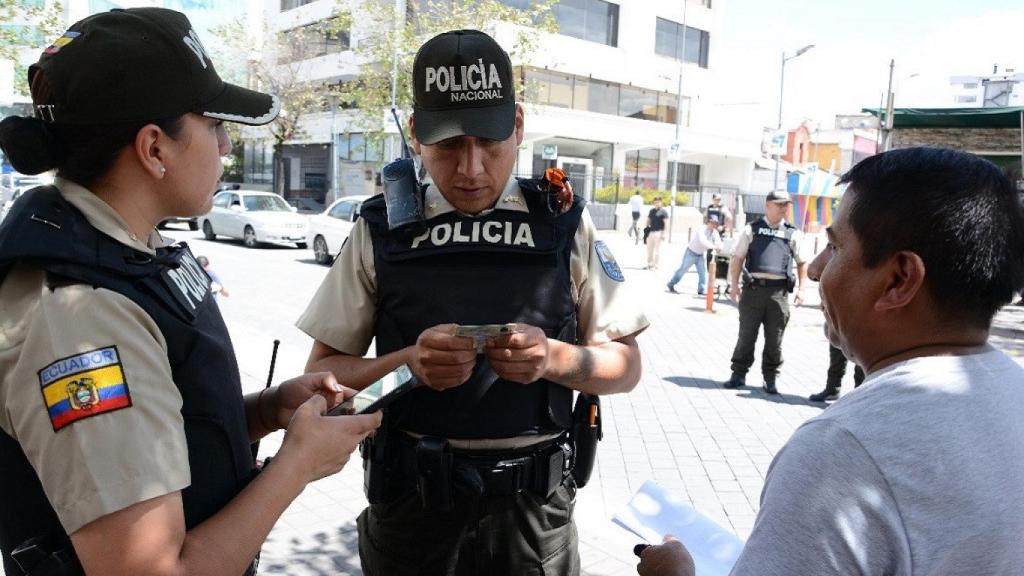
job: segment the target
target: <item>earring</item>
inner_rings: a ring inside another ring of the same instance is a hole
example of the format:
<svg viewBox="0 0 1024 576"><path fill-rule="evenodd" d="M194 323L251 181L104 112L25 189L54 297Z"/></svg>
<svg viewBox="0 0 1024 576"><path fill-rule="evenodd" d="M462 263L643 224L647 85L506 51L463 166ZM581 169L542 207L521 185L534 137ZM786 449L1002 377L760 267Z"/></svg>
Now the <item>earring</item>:
<svg viewBox="0 0 1024 576"><path fill-rule="evenodd" d="M161 175L164 175L166 173L166 169L164 166L160 166L160 171Z"/></svg>

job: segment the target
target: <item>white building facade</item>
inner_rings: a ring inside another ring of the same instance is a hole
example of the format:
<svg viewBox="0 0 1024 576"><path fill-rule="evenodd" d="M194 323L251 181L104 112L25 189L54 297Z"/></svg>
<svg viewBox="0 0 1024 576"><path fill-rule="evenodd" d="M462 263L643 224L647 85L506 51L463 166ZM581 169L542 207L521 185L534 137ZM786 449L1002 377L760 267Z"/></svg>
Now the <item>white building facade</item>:
<svg viewBox="0 0 1024 576"><path fill-rule="evenodd" d="M985 76L954 76L950 78L951 94L950 107L977 108L1010 107L1024 106L1024 73L1005 69L1004 73Z"/></svg>
<svg viewBox="0 0 1024 576"><path fill-rule="evenodd" d="M575 183L576 191L593 201L626 200L634 187L669 191L673 172L678 190L689 192L690 205L707 205L713 190L730 197L749 187L755 157L759 157L760 133L755 124L733 129L706 95L714 80L716 38L722 26L717 0L563 0L554 8L559 33L540 33L538 48L529 55L529 62L513 62L521 86L527 86L525 136L514 172L523 177L538 175L549 166L564 167ZM383 150L367 145L363 134L349 124L347 113L337 108L303 118L303 137L286 147L285 190L322 201L343 195L373 193L378 187L376 175L382 165L398 154L390 145ZM359 64L354 49L359 42L372 41L373 32L355 30L308 63L309 76L330 83L357 79ZM285 33L329 17L336 8L335 0L266 0L266 11L271 30ZM272 178L272 148L270 142L246 150L246 179L266 183ZM488 30L508 51L517 33L513 24L497 23ZM527 0L500 0L513 7L526 7ZM683 94L681 112L677 103L680 84Z"/></svg>

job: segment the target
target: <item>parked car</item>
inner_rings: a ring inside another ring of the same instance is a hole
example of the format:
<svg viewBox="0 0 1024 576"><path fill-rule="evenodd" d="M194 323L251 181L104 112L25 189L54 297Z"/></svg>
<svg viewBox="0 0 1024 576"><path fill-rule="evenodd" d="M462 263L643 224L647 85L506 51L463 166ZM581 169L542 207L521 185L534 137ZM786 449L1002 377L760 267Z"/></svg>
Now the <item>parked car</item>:
<svg viewBox="0 0 1024 576"><path fill-rule="evenodd" d="M177 223L182 223L187 224L189 230L196 231L200 228L198 217L194 216L190 217L181 217L177 216L162 220L158 225L158 229L165 229L168 224ZM239 190L241 186L236 183L222 183L218 189L217 192L228 190Z"/></svg>
<svg viewBox="0 0 1024 576"><path fill-rule="evenodd" d="M362 203L371 196L365 195L354 195L341 198L332 203L321 213L310 217L307 243L312 247L317 262L327 265L331 264L358 218Z"/></svg>
<svg viewBox="0 0 1024 576"><path fill-rule="evenodd" d="M317 201L312 198L301 197L289 200L290 204L297 208L298 213L303 214L320 214L324 209L323 203Z"/></svg>
<svg viewBox="0 0 1024 576"><path fill-rule="evenodd" d="M254 248L263 243L288 244L294 243L298 248L307 248L306 238L308 227L308 217L296 214L294 209L280 196L274 193L249 190L224 190L214 197L212 210L199 218L199 223L206 240L215 240L218 235L242 239L247 247Z"/></svg>

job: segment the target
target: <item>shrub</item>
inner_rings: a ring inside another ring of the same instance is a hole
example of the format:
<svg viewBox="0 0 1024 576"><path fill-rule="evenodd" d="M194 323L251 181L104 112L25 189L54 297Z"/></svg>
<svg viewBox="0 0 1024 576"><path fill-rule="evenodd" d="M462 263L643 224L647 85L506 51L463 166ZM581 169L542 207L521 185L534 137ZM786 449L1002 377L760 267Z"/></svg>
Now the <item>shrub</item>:
<svg viewBox="0 0 1024 576"><path fill-rule="evenodd" d="M623 204L627 203L629 198L637 191L643 196L645 205L652 205L654 197L661 197L664 205L668 206L670 204L671 194L671 190L659 190L635 187L635 188L619 187L618 203ZM616 184L612 184L597 189L594 193L594 201L600 203L613 203L615 199ZM691 201L690 193L682 191L676 191L676 206L691 206Z"/></svg>

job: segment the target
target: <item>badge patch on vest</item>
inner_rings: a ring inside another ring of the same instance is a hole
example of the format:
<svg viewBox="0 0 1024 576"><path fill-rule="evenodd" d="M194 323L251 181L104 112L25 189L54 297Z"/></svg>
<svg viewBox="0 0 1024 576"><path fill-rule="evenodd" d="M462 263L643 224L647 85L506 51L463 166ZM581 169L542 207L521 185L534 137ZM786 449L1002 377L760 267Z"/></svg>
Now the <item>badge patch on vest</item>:
<svg viewBox="0 0 1024 576"><path fill-rule="evenodd" d="M596 254L605 272L608 277L622 283L625 279L622 271L609 248L602 240L597 240L594 245Z"/></svg>
<svg viewBox="0 0 1024 576"><path fill-rule="evenodd" d="M45 405L55 433L77 421L101 414L114 411L132 406L130 394L116 346L109 346L60 359L41 369L38 373Z"/></svg>

